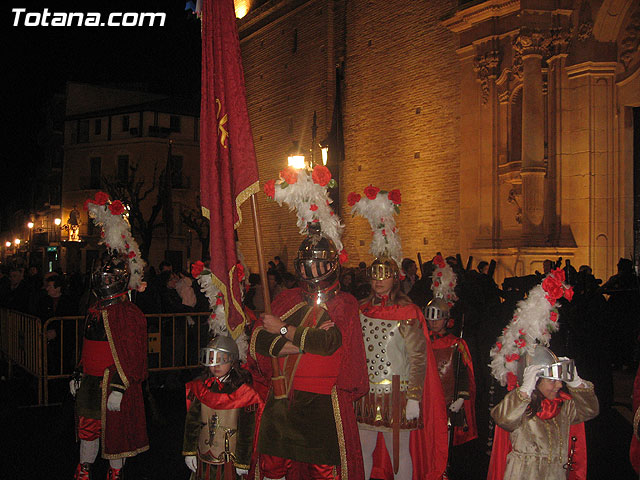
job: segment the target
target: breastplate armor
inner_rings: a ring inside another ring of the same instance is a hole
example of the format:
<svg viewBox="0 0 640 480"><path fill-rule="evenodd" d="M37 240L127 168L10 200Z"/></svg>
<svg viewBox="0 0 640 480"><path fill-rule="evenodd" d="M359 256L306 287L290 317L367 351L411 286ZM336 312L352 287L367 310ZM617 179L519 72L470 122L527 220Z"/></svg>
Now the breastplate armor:
<svg viewBox="0 0 640 480"><path fill-rule="evenodd" d="M400 376L400 400L402 407L400 428L404 430L411 430L422 427L422 418L410 421L406 420L405 414L406 394L409 384L409 365L405 341L399 330L401 321L370 318L360 313L362 331L365 348L369 386L369 393L356 402L356 415L361 428L385 431L391 429L393 409L392 400L392 379L395 374Z"/></svg>
<svg viewBox="0 0 640 480"><path fill-rule="evenodd" d="M441 381L446 402L449 403L453 400L455 378L454 363L454 354L456 347L456 343L446 348L437 349L433 349L439 376Z"/></svg>
<svg viewBox="0 0 640 480"><path fill-rule="evenodd" d="M225 452L230 453L235 455L237 439L237 430L238 418L240 409L215 410L203 404L201 406L201 427L198 443L198 450L199 458L204 462L214 464L221 464L225 463Z"/></svg>
<svg viewBox="0 0 640 480"><path fill-rule="evenodd" d="M107 341L107 337L102 316L102 311L100 310L90 309L86 317L85 324L84 337L89 340L100 341Z"/></svg>

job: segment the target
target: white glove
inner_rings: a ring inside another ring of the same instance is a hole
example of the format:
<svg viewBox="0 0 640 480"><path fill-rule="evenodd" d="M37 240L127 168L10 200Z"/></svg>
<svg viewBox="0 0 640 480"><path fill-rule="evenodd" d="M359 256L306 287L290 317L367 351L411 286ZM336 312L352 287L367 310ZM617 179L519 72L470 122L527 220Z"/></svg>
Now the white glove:
<svg viewBox="0 0 640 480"><path fill-rule="evenodd" d="M574 379L570 382L566 382L567 386L573 388L578 388L586 386L584 380L580 378L577 372L577 370L574 363L573 368L573 375ZM566 357L559 357L559 360L570 360Z"/></svg>
<svg viewBox="0 0 640 480"><path fill-rule="evenodd" d="M184 457L184 458L186 466L193 472L195 473L197 470L197 457L194 455L188 455Z"/></svg>
<svg viewBox="0 0 640 480"><path fill-rule="evenodd" d="M406 420L413 420L418 418L420 413L420 405L419 401L412 399L408 399L406 407Z"/></svg>
<svg viewBox="0 0 640 480"><path fill-rule="evenodd" d="M237 467L236 468L236 474L239 476L247 475L249 470Z"/></svg>
<svg viewBox="0 0 640 480"><path fill-rule="evenodd" d="M455 413L459 412L462 407L464 403L464 399L463 398L459 398L450 404L449 409L451 412Z"/></svg>
<svg viewBox="0 0 640 480"><path fill-rule="evenodd" d="M520 387L520 392L530 397L532 393L536 386L538 379L539 375L544 367L544 365L531 365L526 367L524 371L522 384Z"/></svg>
<svg viewBox="0 0 640 480"><path fill-rule="evenodd" d="M123 394L118 391L112 391L109 395L107 402L107 410L112 411L120 411L120 406L122 399Z"/></svg>
<svg viewBox="0 0 640 480"><path fill-rule="evenodd" d="M77 380L74 378L72 378L69 383L69 390L71 394L71 395L75 397L78 390L80 386L81 380Z"/></svg>

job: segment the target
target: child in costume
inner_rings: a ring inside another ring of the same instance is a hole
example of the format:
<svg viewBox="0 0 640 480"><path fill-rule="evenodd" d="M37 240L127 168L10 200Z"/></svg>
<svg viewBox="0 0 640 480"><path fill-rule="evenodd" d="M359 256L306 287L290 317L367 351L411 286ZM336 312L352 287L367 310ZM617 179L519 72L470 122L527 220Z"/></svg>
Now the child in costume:
<svg viewBox="0 0 640 480"><path fill-rule="evenodd" d="M475 419L475 380L471 356L466 342L450 333L447 328L453 321L449 316L450 307L443 298L435 298L426 305L425 316L429 330L429 335L445 397L449 424L453 431L453 445L459 445L477 438L477 429Z"/></svg>
<svg viewBox="0 0 640 480"><path fill-rule="evenodd" d="M511 321L491 350L491 367L493 376L511 392L490 412L496 424L488 480L508 479L537 480L586 479L587 469L586 446L583 422L598 416L599 408L593 385L579 377L572 360L564 357L559 358L547 347L552 333L558 330L558 300L563 297L571 302L573 289L566 284L564 271L557 269L550 272L541 283L529 291L526 299L519 302Z"/></svg>
<svg viewBox="0 0 640 480"><path fill-rule="evenodd" d="M218 334L201 352L200 362L206 369L206 374L186 384L187 413L185 423L183 450L187 467L193 472L191 476L191 480L211 480L221 478L235 478L248 472L253 449L256 415L261 404L260 398L250 385L250 374L240 367L238 346L232 338Z"/></svg>
<svg viewBox="0 0 640 480"><path fill-rule="evenodd" d="M586 478L586 457L583 422L598 416L599 408L593 385L579 377L572 360L557 357L546 347L537 345L532 355L527 354L520 362L524 368L520 387L511 391L490 413L499 428L507 432L511 450L507 455L503 475L488 477L493 478L527 480L565 480L568 471L577 478ZM506 444L504 434L496 432L496 437L504 437L495 441L491 463L503 464L497 457L499 450L504 455Z"/></svg>

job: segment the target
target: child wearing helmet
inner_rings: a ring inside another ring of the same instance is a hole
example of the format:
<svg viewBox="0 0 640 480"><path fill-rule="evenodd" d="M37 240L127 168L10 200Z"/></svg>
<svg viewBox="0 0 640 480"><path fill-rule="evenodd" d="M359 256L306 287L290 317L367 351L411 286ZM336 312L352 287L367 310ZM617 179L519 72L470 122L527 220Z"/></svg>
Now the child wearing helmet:
<svg viewBox="0 0 640 480"><path fill-rule="evenodd" d="M563 357L558 358L551 350L539 344L519 360L518 369L519 387L514 389L490 412L497 425L488 479L553 480L586 478L586 447L584 441L584 422L598 416L599 408L593 384L578 377L573 360Z"/></svg>
<svg viewBox="0 0 640 480"><path fill-rule="evenodd" d="M212 480L216 478L227 478L222 474L232 468L231 479L246 474L249 468L253 447L256 413L262 402L255 390L250 386L251 378L250 373L240 367L238 346L232 338L220 335L213 338L200 352L200 363L206 369L203 375L186 384L187 415L186 415L182 455L188 468L192 471L191 480ZM217 477L218 469L222 470Z"/></svg>
<svg viewBox="0 0 640 480"><path fill-rule="evenodd" d="M450 316L450 305L442 298L436 297L429 302L424 310L429 332L429 336L445 398L450 429L454 429L450 436L454 445L459 445L477 438L477 430L475 418L475 379L472 361L468 346L464 339L455 336L447 330L453 327L453 320Z"/></svg>

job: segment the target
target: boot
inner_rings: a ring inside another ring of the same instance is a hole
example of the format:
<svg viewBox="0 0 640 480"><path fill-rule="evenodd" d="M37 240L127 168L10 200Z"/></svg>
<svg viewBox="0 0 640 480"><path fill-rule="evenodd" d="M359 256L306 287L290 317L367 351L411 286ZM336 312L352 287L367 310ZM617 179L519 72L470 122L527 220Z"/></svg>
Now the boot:
<svg viewBox="0 0 640 480"><path fill-rule="evenodd" d="M75 473L73 477L73 480L90 480L89 469L90 471L91 464L87 463L79 463L76 469Z"/></svg>
<svg viewBox="0 0 640 480"><path fill-rule="evenodd" d="M106 480L122 480L122 472L121 474L122 469L117 469L110 467L107 474Z"/></svg>

